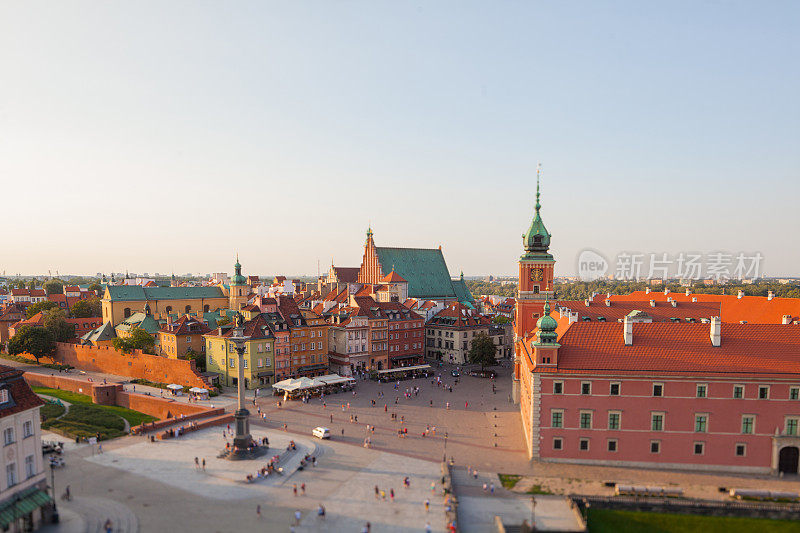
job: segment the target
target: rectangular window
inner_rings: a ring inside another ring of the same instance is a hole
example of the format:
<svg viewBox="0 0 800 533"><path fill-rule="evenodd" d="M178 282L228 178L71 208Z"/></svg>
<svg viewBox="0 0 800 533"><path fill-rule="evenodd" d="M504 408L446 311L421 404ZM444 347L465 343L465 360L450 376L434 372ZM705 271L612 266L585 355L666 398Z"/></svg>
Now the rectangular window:
<svg viewBox="0 0 800 533"><path fill-rule="evenodd" d="M651 431L663 431L664 425L664 413L651 413Z"/></svg>
<svg viewBox="0 0 800 533"><path fill-rule="evenodd" d="M7 471L7 484L9 487L13 486L17 484L16 471L16 465L13 463L7 465L6 469Z"/></svg>
<svg viewBox="0 0 800 533"><path fill-rule="evenodd" d="M654 383L653 386L653 390L652 395L655 397L662 397L663 395L663 389L664 387L662 383Z"/></svg>
<svg viewBox="0 0 800 533"><path fill-rule="evenodd" d="M26 478L31 478L36 474L35 469L34 455L30 455L25 458L25 462Z"/></svg>
<svg viewBox="0 0 800 533"><path fill-rule="evenodd" d="M24 439L33 435L33 425L32 421L25 421L23 424L23 431Z"/></svg>
<svg viewBox="0 0 800 533"><path fill-rule="evenodd" d="M759 386L758 391L758 398L761 399L768 399L769 397L769 386Z"/></svg>
<svg viewBox="0 0 800 533"><path fill-rule="evenodd" d="M563 427L563 411L559 410L551 410L551 427L555 428L559 428Z"/></svg>
<svg viewBox="0 0 800 533"><path fill-rule="evenodd" d="M581 411L580 414L580 429L592 429L592 412L588 411Z"/></svg>
<svg viewBox="0 0 800 533"><path fill-rule="evenodd" d="M563 442L562 438L553 438L553 449L556 450L562 450L563 448Z"/></svg>
<svg viewBox="0 0 800 533"><path fill-rule="evenodd" d="M800 422L800 418L786 418L785 431L786 435L790 435L794 436L798 435L798 426Z"/></svg>
<svg viewBox="0 0 800 533"><path fill-rule="evenodd" d="M11 428L7 428L4 432L4 441L5 445L13 444L14 440L14 429L13 427Z"/></svg>
<svg viewBox="0 0 800 533"><path fill-rule="evenodd" d="M800 399L800 387L790 387L789 392L789 399L792 400L796 400Z"/></svg>
<svg viewBox="0 0 800 533"><path fill-rule="evenodd" d="M695 455L704 455L705 447L705 443L701 442L695 442L693 446L693 450Z"/></svg>
<svg viewBox="0 0 800 533"><path fill-rule="evenodd" d="M754 425L755 415L743 415L742 418L741 434L753 434L754 430Z"/></svg>
<svg viewBox="0 0 800 533"><path fill-rule="evenodd" d="M553 384L553 394L563 394L563 382L559 381L555 381Z"/></svg>
<svg viewBox="0 0 800 533"><path fill-rule="evenodd" d="M707 432L708 415L704 414L695 414L695 420L694 431L703 433Z"/></svg>
<svg viewBox="0 0 800 533"><path fill-rule="evenodd" d="M742 385L734 385L733 390L733 398L738 399L742 399L744 396L744 386Z"/></svg>
<svg viewBox="0 0 800 533"><path fill-rule="evenodd" d="M608 430L620 430L620 422L621 414L618 412L609 412L608 417Z"/></svg>
<svg viewBox="0 0 800 533"><path fill-rule="evenodd" d="M229 364L230 368L234 368L235 366L235 358L230 358L229 360Z"/></svg>
<svg viewBox="0 0 800 533"><path fill-rule="evenodd" d="M582 451L588 451L589 449L589 439L585 438L581 438L579 441L579 449Z"/></svg>
<svg viewBox="0 0 800 533"><path fill-rule="evenodd" d="M661 450L661 442L657 440L654 440L650 442L650 453L658 454Z"/></svg>
<svg viewBox="0 0 800 533"><path fill-rule="evenodd" d="M584 395L590 395L591 393L591 382L585 381L586 382L581 382L581 394Z"/></svg>
<svg viewBox="0 0 800 533"><path fill-rule="evenodd" d="M697 384L696 389L696 397L699 398L706 398L707 396L707 385L705 384Z"/></svg>
<svg viewBox="0 0 800 533"><path fill-rule="evenodd" d="M248 368L248 360L247 358L243 358L243 368L246 369Z"/></svg>
<svg viewBox="0 0 800 533"><path fill-rule="evenodd" d="M259 358L257 361L257 364L258 368L263 368L264 365L263 364L264 361L263 358Z"/></svg>
<svg viewBox="0 0 800 533"><path fill-rule="evenodd" d="M208 360L209 365L213 365L215 364L212 356L210 356L209 355Z"/></svg>
<svg viewBox="0 0 800 533"><path fill-rule="evenodd" d="M607 450L610 452L616 452L618 448L618 441L615 439L611 439L607 441Z"/></svg>
<svg viewBox="0 0 800 533"><path fill-rule="evenodd" d="M620 383L611 383L610 386L610 395L615 396L616 396L620 394Z"/></svg>
<svg viewBox="0 0 800 533"><path fill-rule="evenodd" d="M739 457L744 457L746 454L746 445L741 443L735 445L735 455Z"/></svg>

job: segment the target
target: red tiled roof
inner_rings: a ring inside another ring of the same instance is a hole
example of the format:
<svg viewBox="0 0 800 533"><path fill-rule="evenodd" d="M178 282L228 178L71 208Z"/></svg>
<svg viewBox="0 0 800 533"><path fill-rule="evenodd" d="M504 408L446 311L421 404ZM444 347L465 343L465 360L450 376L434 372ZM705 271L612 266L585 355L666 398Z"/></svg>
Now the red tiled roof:
<svg viewBox="0 0 800 533"><path fill-rule="evenodd" d="M570 325L559 341L561 347L558 351L558 370L664 372L711 374L800 374L800 325L748 324L721 324L721 346L713 347L710 338L710 325L698 323L633 323L633 346L625 346L623 340L623 323L578 322Z"/></svg>
<svg viewBox="0 0 800 533"><path fill-rule="evenodd" d="M473 309L469 308L458 302L451 302L443 309L438 312L432 317L431 322L436 322L437 319L451 319L456 322L450 325L452 327L461 327L487 325L490 323L490 319ZM449 324L436 324L439 325L447 325Z"/></svg>
<svg viewBox="0 0 800 533"><path fill-rule="evenodd" d="M209 332L212 330L203 322L194 317L185 315L180 317L177 322L165 325L159 331L176 335L187 335L204 334Z"/></svg>
<svg viewBox="0 0 800 533"><path fill-rule="evenodd" d="M393 270L383 278L381 282L392 283L400 283L402 282L407 283L407 280L397 273L397 272Z"/></svg>
<svg viewBox="0 0 800 533"><path fill-rule="evenodd" d="M752 324L781 324L784 315L790 315L794 321L800 319L800 298L787 298L775 297L770 300L766 297L758 296L744 296L740 298L735 295L697 294L686 295L685 292L671 292L666 295L662 291L647 293L643 291L636 291L628 295L611 295L612 302L618 299L631 300L643 300L648 301L653 298L656 302L665 302L668 296L679 302L691 302L695 297L700 302L716 302L721 304L720 316L723 322L736 323L744 320Z"/></svg>
<svg viewBox="0 0 800 533"><path fill-rule="evenodd" d="M332 267L338 281L342 283L356 283L360 271L360 267Z"/></svg>
<svg viewBox="0 0 800 533"><path fill-rule="evenodd" d="M9 392L10 400L13 400L13 406L10 402L6 404L0 404L0 418L1 418L44 405L44 402L34 393L29 385L23 377L22 371L4 365L0 365L0 388L6 388Z"/></svg>
<svg viewBox="0 0 800 533"><path fill-rule="evenodd" d="M580 319L587 317L594 321L599 317L603 317L607 320L615 321L623 318L631 312L637 310L645 312L656 322L670 321L671 317L678 318L683 321L687 318L699 319L720 316L720 304L716 302L693 302L689 301L677 302L675 307L665 300L655 302L655 308L650 305L650 298L643 300L638 299L630 300L623 300L619 298L609 298L610 306L605 304L606 298L597 296L586 306L584 301L559 301L556 307L565 307L578 314Z"/></svg>

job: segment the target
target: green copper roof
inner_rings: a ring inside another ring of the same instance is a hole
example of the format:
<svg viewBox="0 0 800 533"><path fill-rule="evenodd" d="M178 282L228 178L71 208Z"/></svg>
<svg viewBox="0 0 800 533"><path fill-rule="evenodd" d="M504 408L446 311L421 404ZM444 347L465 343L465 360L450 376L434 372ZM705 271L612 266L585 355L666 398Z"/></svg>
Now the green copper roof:
<svg viewBox="0 0 800 533"><path fill-rule="evenodd" d="M117 337L115 330L110 321L103 324L103 325L87 333L80 338L85 341L96 342L110 340Z"/></svg>
<svg viewBox="0 0 800 533"><path fill-rule="evenodd" d="M528 230L523 236L523 245L527 255L522 257L544 256L551 257L548 251L551 239L551 235L547 230L540 215L541 204L540 203L539 180L539 173L537 170L537 186L535 210L535 215Z"/></svg>
<svg viewBox="0 0 800 533"><path fill-rule="evenodd" d="M538 344L549 344L557 342L557 335L556 330L558 326L558 322L554 318L550 316L550 309L549 300L546 300L544 305L543 314L537 322L537 326L538 330L536 334Z"/></svg>
<svg viewBox="0 0 800 533"><path fill-rule="evenodd" d="M475 301L467 286L463 279L463 272L462 277L458 280L452 281L452 285L456 295L456 297L462 304L470 306L472 309Z"/></svg>
<svg viewBox="0 0 800 533"><path fill-rule="evenodd" d="M376 247L378 258L384 272L388 273L391 268L401 276L408 281L408 297L431 299L436 298L456 298L456 293L445 261L441 249L398 248L384 247Z"/></svg>
<svg viewBox="0 0 800 533"><path fill-rule="evenodd" d="M234 266L235 270L235 273L231 281L231 285L244 285L247 283L247 279L241 274L241 264L239 263L238 254L237 255L236 262Z"/></svg>
<svg viewBox="0 0 800 533"><path fill-rule="evenodd" d="M148 333L152 335L156 334L160 328L159 324L151 315L141 312L133 314L115 327L117 332L127 332L136 327L143 329Z"/></svg>
<svg viewBox="0 0 800 533"><path fill-rule="evenodd" d="M183 299L196 299L223 298L225 297L221 289L217 286L209 287L148 287L116 285L109 285L107 288L111 301L133 301L156 300Z"/></svg>

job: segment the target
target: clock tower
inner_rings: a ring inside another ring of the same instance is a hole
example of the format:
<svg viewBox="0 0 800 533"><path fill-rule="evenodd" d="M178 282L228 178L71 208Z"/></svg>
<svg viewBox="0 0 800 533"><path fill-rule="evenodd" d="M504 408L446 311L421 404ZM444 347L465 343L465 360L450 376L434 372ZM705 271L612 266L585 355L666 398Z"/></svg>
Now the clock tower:
<svg viewBox="0 0 800 533"><path fill-rule="evenodd" d="M541 208L539 186L540 172L537 170L537 183L535 213L530 226L523 236L524 253L519 259L519 280L515 314L515 337L519 339L536 327L537 320L541 317L544 311L545 300L553 298L554 265L555 261L549 250L551 235L547 230L540 215Z"/></svg>

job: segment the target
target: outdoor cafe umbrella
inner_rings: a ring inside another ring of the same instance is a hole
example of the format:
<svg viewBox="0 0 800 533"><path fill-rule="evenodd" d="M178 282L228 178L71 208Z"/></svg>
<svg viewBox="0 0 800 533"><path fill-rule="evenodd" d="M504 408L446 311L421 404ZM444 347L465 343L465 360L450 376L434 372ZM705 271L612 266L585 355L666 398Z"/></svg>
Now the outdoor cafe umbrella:
<svg viewBox="0 0 800 533"><path fill-rule="evenodd" d="M167 387L168 389L173 390L182 390L183 388L183 386L176 384L172 383L174 384L168 384Z"/></svg>

